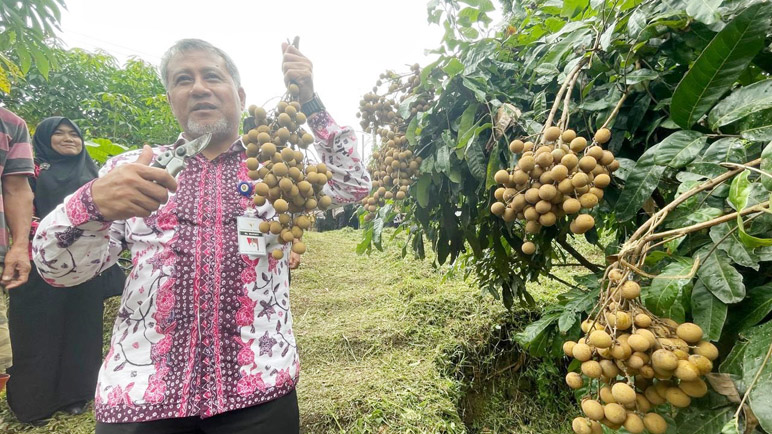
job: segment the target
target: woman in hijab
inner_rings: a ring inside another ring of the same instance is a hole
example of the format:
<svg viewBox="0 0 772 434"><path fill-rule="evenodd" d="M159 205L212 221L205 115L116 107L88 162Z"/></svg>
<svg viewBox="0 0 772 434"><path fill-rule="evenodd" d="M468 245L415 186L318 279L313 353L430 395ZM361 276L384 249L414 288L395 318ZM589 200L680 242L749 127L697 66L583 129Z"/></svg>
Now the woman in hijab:
<svg viewBox="0 0 772 434"><path fill-rule="evenodd" d="M124 273L115 265L95 278L78 286L67 288L56 288L47 284L34 269L25 285L10 291L9 325L14 358L7 387L8 404L19 420L38 426L44 425L49 417L58 410L80 415L93 397L102 356L103 295L106 287L123 289ZM37 126L33 139L37 176L30 180L34 195L35 216L43 218L85 183L97 177L99 170L86 151L81 132L74 123L64 117L51 117L44 120Z"/></svg>

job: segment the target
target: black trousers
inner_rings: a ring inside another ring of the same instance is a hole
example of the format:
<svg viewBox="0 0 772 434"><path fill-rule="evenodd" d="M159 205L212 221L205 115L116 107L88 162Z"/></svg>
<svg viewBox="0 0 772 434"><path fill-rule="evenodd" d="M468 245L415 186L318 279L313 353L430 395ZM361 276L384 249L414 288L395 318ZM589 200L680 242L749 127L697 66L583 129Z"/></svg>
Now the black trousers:
<svg viewBox="0 0 772 434"><path fill-rule="evenodd" d="M124 423L112 424L96 422L96 434L295 434L299 433L299 412L296 391L292 392L280 398L255 406L228 412L204 419L193 417L160 420L138 423Z"/></svg>

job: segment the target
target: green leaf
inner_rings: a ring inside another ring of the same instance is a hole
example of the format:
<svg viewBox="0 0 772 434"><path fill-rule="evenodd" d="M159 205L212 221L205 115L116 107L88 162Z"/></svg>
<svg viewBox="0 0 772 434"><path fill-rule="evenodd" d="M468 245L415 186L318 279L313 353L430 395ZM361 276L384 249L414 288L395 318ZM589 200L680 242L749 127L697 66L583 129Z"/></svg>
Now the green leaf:
<svg viewBox="0 0 772 434"><path fill-rule="evenodd" d="M726 422L732 418L733 414L734 408L729 406L725 406L707 411L705 409L697 408L693 405L685 409L681 409L676 417L677 424L675 432L678 434L719 434Z"/></svg>
<svg viewBox="0 0 772 434"><path fill-rule="evenodd" d="M642 12L640 8L637 8L631 15L628 21L628 33L632 38L636 38L641 31L646 27L646 13Z"/></svg>
<svg viewBox="0 0 772 434"><path fill-rule="evenodd" d="M760 169L772 175L772 142L769 142L765 147L761 155L761 162ZM767 190L772 191L772 177L768 176L761 176L761 182Z"/></svg>
<svg viewBox="0 0 772 434"><path fill-rule="evenodd" d="M719 249L715 249L708 255L709 246L700 250L697 255L701 260L700 268L697 274L699 279L713 295L726 304L736 303L743 300L745 296L745 288L742 275L733 267L723 253Z"/></svg>
<svg viewBox="0 0 772 434"><path fill-rule="evenodd" d="M756 325L768 315L772 310L772 282L765 285L756 287L748 291L745 299L734 307L730 315L730 320L727 325L727 331L733 334L740 333L749 328Z"/></svg>
<svg viewBox="0 0 772 434"><path fill-rule="evenodd" d="M636 163L634 167L629 173L625 182L625 186L617 202L616 212L616 216L619 221L627 221L634 217L643 204L651 195L658 185L665 169L664 165L656 164L654 154L647 151Z"/></svg>
<svg viewBox="0 0 772 434"><path fill-rule="evenodd" d="M719 372L722 373L738 375L742 375L742 369L744 354L749 342L745 340L738 340L735 344L730 352L723 361L719 367Z"/></svg>
<svg viewBox="0 0 772 434"><path fill-rule="evenodd" d="M475 130L475 119L476 113L480 105L476 103L472 103L466 107L460 118L458 130L458 135L459 139L457 147L462 148L466 146L468 142L474 134Z"/></svg>
<svg viewBox="0 0 772 434"><path fill-rule="evenodd" d="M766 109L752 114L743 119L739 124L739 132L742 137L754 141L767 141L772 140L772 109Z"/></svg>
<svg viewBox="0 0 772 434"><path fill-rule="evenodd" d="M735 417L730 420L722 427L721 434L742 434L739 429L739 417Z"/></svg>
<svg viewBox="0 0 772 434"><path fill-rule="evenodd" d="M697 157L707 141L707 137L703 134L696 131L680 130L666 137L663 141L656 145L656 150L652 151L655 163L659 165L666 165L672 168L679 169L684 167L690 163Z"/></svg>
<svg viewBox="0 0 772 434"><path fill-rule="evenodd" d="M772 245L772 238L762 238L751 235L747 233L744 226L744 222L741 216L737 217L738 232L738 236L742 244L750 248L767 247Z"/></svg>
<svg viewBox="0 0 772 434"><path fill-rule="evenodd" d="M700 326L704 333L703 338L707 340L716 341L720 338L721 334L727 315L727 305L722 302L707 290L702 283L698 281L694 286L692 291L691 302L692 314L694 323Z"/></svg>
<svg viewBox="0 0 772 434"><path fill-rule="evenodd" d="M769 393L772 389L772 359L768 359L767 355L772 344L772 320L762 325L752 328L745 335L748 340L748 344L743 359L743 381L750 387L755 377L760 371L760 375L750 391L749 400L751 409L766 432L772 431L772 400Z"/></svg>
<svg viewBox="0 0 772 434"><path fill-rule="evenodd" d="M450 59L447 65L442 68L445 73L451 78L459 74L464 71L464 65L456 58L454 57Z"/></svg>
<svg viewBox="0 0 772 434"><path fill-rule="evenodd" d="M488 190L493 186L497 184L494 178L495 173L500 169L499 160L496 152L491 152L488 163L486 173L486 178L485 189Z"/></svg>
<svg viewBox="0 0 772 434"><path fill-rule="evenodd" d="M721 101L713 108L709 114L708 119L710 126L714 130L743 118L755 112L769 108L772 108L772 79L767 79L750 85L741 87L732 92L733 93Z"/></svg>
<svg viewBox="0 0 772 434"><path fill-rule="evenodd" d="M727 223L722 223L711 228L710 233L711 240L715 243L719 243L718 248L726 253L733 261L739 265L757 270L759 269L759 259L757 255L740 240L739 233L733 224ZM734 231L730 234L728 233Z"/></svg>
<svg viewBox="0 0 772 434"><path fill-rule="evenodd" d="M432 180L431 174L422 174L419 178L416 184L416 199L419 205L424 208L428 207L429 201L429 190L431 186Z"/></svg>
<svg viewBox="0 0 772 434"><path fill-rule="evenodd" d="M751 184L748 178L749 178L750 172L746 170L741 173L733 179L730 187L730 191L728 200L736 211L740 211L746 208L751 190Z"/></svg>
<svg viewBox="0 0 772 434"><path fill-rule="evenodd" d="M544 340L550 334L548 328L552 326L555 322L559 320L561 313L550 313L543 316L538 320L530 324L521 332L515 334L515 340L532 354L537 355L546 355Z"/></svg>
<svg viewBox="0 0 772 434"><path fill-rule="evenodd" d="M680 260L669 264L663 269L659 277L653 279L649 288L645 291L642 297L647 308L657 315L664 317L668 317L680 322L684 321L684 316L685 312L683 304L683 298L685 294L687 285L691 282L691 278L675 279L666 276L688 276L691 270L693 264L691 260Z"/></svg>
<svg viewBox="0 0 772 434"><path fill-rule="evenodd" d="M688 129L704 115L737 80L763 46L764 40L769 23L769 9L766 5L756 4L745 9L717 34L700 55L678 85L673 94L671 108L671 119L683 128Z"/></svg>
<svg viewBox="0 0 772 434"><path fill-rule="evenodd" d="M686 11L688 15L694 18L698 21L708 25L714 24L720 20L720 15L718 9L723 0L688 0L686 7Z"/></svg>
<svg viewBox="0 0 772 434"><path fill-rule="evenodd" d="M640 68L642 69L635 70L630 73L626 75L626 84L631 85L643 82L644 81L649 81L657 79L660 75L655 71L644 68Z"/></svg>
<svg viewBox="0 0 772 434"><path fill-rule="evenodd" d="M479 180L485 180L487 172L487 162L481 143L477 140L472 139L469 143L466 149L465 158L469 169L473 176Z"/></svg>

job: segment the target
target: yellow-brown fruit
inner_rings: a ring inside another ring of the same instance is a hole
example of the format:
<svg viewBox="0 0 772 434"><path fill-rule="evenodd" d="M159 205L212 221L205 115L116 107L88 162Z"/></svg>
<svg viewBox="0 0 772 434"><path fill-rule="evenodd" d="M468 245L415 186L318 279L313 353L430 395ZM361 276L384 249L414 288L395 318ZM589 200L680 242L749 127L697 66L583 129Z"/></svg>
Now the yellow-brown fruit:
<svg viewBox="0 0 772 434"><path fill-rule="evenodd" d="M581 172L577 172L570 178L571 180L572 185L576 188L581 188L587 186L589 182L589 178L586 174Z"/></svg>
<svg viewBox="0 0 772 434"><path fill-rule="evenodd" d="M301 143L302 145L307 147L308 146L314 142L314 138L312 134L308 133L304 133L301 138Z"/></svg>
<svg viewBox="0 0 772 434"><path fill-rule="evenodd" d="M581 234L585 233L591 229L594 225L594 218L587 214L581 214L575 218L572 222L571 226L571 231L575 234Z"/></svg>
<svg viewBox="0 0 772 434"><path fill-rule="evenodd" d="M652 364L654 368L662 371L674 371L678 366L678 359L673 352L663 348L655 351L652 355Z"/></svg>
<svg viewBox="0 0 772 434"><path fill-rule="evenodd" d="M606 128L602 128L598 130L597 130L594 136L594 141L599 144L604 144L608 142L610 140L611 134L610 130Z"/></svg>
<svg viewBox="0 0 772 434"><path fill-rule="evenodd" d="M540 224L541 225L545 227L550 227L554 225L556 223L557 219L556 215L552 212L548 212L546 213L541 215L538 220Z"/></svg>
<svg viewBox="0 0 772 434"><path fill-rule="evenodd" d="M529 241L522 244L521 249L524 254L530 255L534 253L536 249L536 247L534 243Z"/></svg>
<svg viewBox="0 0 772 434"><path fill-rule="evenodd" d="M282 149L281 154L282 159L286 162L293 160L295 156L294 151L294 150L288 147Z"/></svg>
<svg viewBox="0 0 772 434"><path fill-rule="evenodd" d="M272 171L274 175L278 177L285 176L286 176L288 172L288 168L286 164L282 163L275 163L272 168Z"/></svg>
<svg viewBox="0 0 772 434"><path fill-rule="evenodd" d="M604 410L604 406L599 403L598 401L590 399L582 401L581 406L583 413L590 419L599 421L603 419L605 415ZM611 405L610 403L606 405Z"/></svg>
<svg viewBox="0 0 772 434"><path fill-rule="evenodd" d="M586 418L580 417L576 417L572 422L572 428L575 434L593 434L591 422Z"/></svg>
<svg viewBox="0 0 772 434"><path fill-rule="evenodd" d="M550 184L545 184L540 187L538 191L539 196L542 200L549 201L553 199L557 194L558 192L555 186Z"/></svg>
<svg viewBox="0 0 772 434"><path fill-rule="evenodd" d="M539 189L535 188L530 188L524 193L526 201L529 203L534 204L540 201L539 193Z"/></svg>
<svg viewBox="0 0 772 434"><path fill-rule="evenodd" d="M561 133L560 129L556 126L552 126L552 127L547 128L544 133L544 140L547 141L551 142L556 140L560 137Z"/></svg>
<svg viewBox="0 0 772 434"><path fill-rule="evenodd" d="M563 201L563 209L566 214L574 214L578 212L581 208L581 203L578 199L570 198Z"/></svg>
<svg viewBox="0 0 772 434"><path fill-rule="evenodd" d="M285 193L289 193L294 185L290 178L282 178L279 182L279 186Z"/></svg>
<svg viewBox="0 0 772 434"><path fill-rule="evenodd" d="M643 358L639 356L643 355L643 353L637 352L633 354L627 359L626 363L629 368L635 369L639 369L644 366L645 362Z"/></svg>
<svg viewBox="0 0 772 434"><path fill-rule="evenodd" d="M602 370L600 365L597 361L593 360L590 360L583 362L581 366L581 370L583 374L590 378L600 378L602 374Z"/></svg>
<svg viewBox="0 0 772 434"><path fill-rule="evenodd" d="M266 197L258 195L255 195L253 198L253 204L257 206L263 206L267 201Z"/></svg>
<svg viewBox="0 0 772 434"><path fill-rule="evenodd" d="M255 107L253 111L252 112L253 116L258 120L264 120L266 117L266 110L262 107Z"/></svg>
<svg viewBox="0 0 772 434"><path fill-rule="evenodd" d="M509 171L505 170L500 170L495 173L494 178L495 182L499 184L503 184L509 181L510 177Z"/></svg>
<svg viewBox="0 0 772 434"><path fill-rule="evenodd" d="M662 404L666 402L665 398L659 394L654 386L650 386L644 390L644 394L645 398L654 406Z"/></svg>
<svg viewBox="0 0 772 434"><path fill-rule="evenodd" d="M668 402L672 405L679 408L684 408L689 406L691 402L691 398L685 393L677 387L671 387L666 390L665 397Z"/></svg>
<svg viewBox="0 0 772 434"><path fill-rule="evenodd" d="M583 380L580 374L573 372L569 372L566 376L565 380L568 386L573 389L577 389L583 386Z"/></svg>
<svg viewBox="0 0 772 434"><path fill-rule="evenodd" d="M615 363L610 360L601 360L599 363L601 367L604 376L610 378L615 378L620 373L619 369Z"/></svg>
<svg viewBox="0 0 772 434"><path fill-rule="evenodd" d="M567 178L568 174L568 168L562 164L558 164L553 167L550 172L554 181L556 182L560 182Z"/></svg>
<svg viewBox="0 0 772 434"><path fill-rule="evenodd" d="M626 430L633 434L639 434L643 432L645 428L643 421L637 414L631 412L627 413L625 422L623 424Z"/></svg>
<svg viewBox="0 0 772 434"><path fill-rule="evenodd" d="M574 189L572 182L570 178L566 178L558 184L558 190L562 193L567 195L573 193Z"/></svg>
<svg viewBox="0 0 772 434"><path fill-rule="evenodd" d="M697 325L692 323L684 323L677 326L676 333L678 337L691 344L695 344L699 342L702 338L703 334L703 330Z"/></svg>
<svg viewBox="0 0 772 434"><path fill-rule="evenodd" d="M608 348L612 345L613 341L610 335L606 331L602 330L595 330L589 335L588 342L589 344L598 348Z"/></svg>
<svg viewBox="0 0 772 434"><path fill-rule="evenodd" d="M498 201L502 201L504 200L503 196L506 189L505 187L498 187L494 192L494 198Z"/></svg>
<svg viewBox="0 0 772 434"><path fill-rule="evenodd" d="M696 346L693 351L694 355L695 354L701 355L707 358L711 361L714 361L718 356L718 349L711 343L707 341L700 341Z"/></svg>
<svg viewBox="0 0 772 434"><path fill-rule="evenodd" d="M618 382L613 385L611 390L615 400L615 402L623 405L630 404L635 402L636 396L634 389L625 383Z"/></svg>
<svg viewBox="0 0 772 434"><path fill-rule="evenodd" d="M540 214L544 214L548 212L552 209L552 205L551 202L545 200L541 200L536 203L534 207L536 211Z"/></svg>
<svg viewBox="0 0 772 434"><path fill-rule="evenodd" d="M318 204L318 208L323 211L327 209L331 206L332 202L332 200L330 196L323 196L319 197Z"/></svg>
<svg viewBox="0 0 772 434"><path fill-rule="evenodd" d="M592 351L588 344L582 343L577 343L573 349L573 357L581 362L589 360L592 356Z"/></svg>
<svg viewBox="0 0 772 434"><path fill-rule="evenodd" d="M598 174L600 175L596 175L593 181L594 186L602 189L603 188L607 187L610 183L611 179L609 175L603 174Z"/></svg>
<svg viewBox="0 0 772 434"><path fill-rule="evenodd" d="M532 220L530 220L526 222L525 228L525 232L528 234L536 234L540 231L542 226L541 225L538 221Z"/></svg>
<svg viewBox="0 0 772 434"><path fill-rule="evenodd" d="M570 144L570 149L575 152L578 153L582 151L586 148L587 144L587 142L585 138L581 137L577 137L571 141Z"/></svg>
<svg viewBox="0 0 772 434"><path fill-rule="evenodd" d="M702 376L712 371L713 365L711 361L707 357L697 354L693 354L688 357L688 360L696 366Z"/></svg>
<svg viewBox="0 0 772 434"><path fill-rule="evenodd" d="M612 163L615 159L613 153L607 150L603 150L601 158L600 157L599 161L603 166L607 166Z"/></svg>
<svg viewBox="0 0 772 434"><path fill-rule="evenodd" d="M303 254L306 252L306 248L305 244L301 241L296 241L292 246L292 251L297 254Z"/></svg>
<svg viewBox="0 0 772 434"><path fill-rule="evenodd" d="M513 222L517 217L517 212L513 209L508 207L507 209L506 207L504 214L502 215L502 219L506 222Z"/></svg>
<svg viewBox="0 0 772 434"><path fill-rule="evenodd" d="M280 214L278 215L279 221L283 226L287 226L290 222L291 221L291 217L289 214L285 213L284 214Z"/></svg>
<svg viewBox="0 0 772 434"><path fill-rule="evenodd" d="M667 430L668 425L664 418L658 414L652 412L645 414L643 419L644 425L650 434L664 434Z"/></svg>
<svg viewBox="0 0 772 434"><path fill-rule="evenodd" d="M576 133L573 129L569 129L565 131L564 131L562 135L562 141L565 143L570 143L575 137L576 139Z"/></svg>
<svg viewBox="0 0 772 434"><path fill-rule="evenodd" d="M678 386L684 393L690 397L694 398L698 398L702 397L706 395L708 390L707 385L702 379L698 378L696 380L690 381L680 381Z"/></svg>
<svg viewBox="0 0 772 434"><path fill-rule="evenodd" d="M279 249L274 249L272 252L272 257L276 260L280 260L282 259L284 255L283 250Z"/></svg>
<svg viewBox="0 0 772 434"><path fill-rule="evenodd" d="M501 202L494 202L491 206L491 213L497 216L499 216L503 215L506 208L505 204Z"/></svg>
<svg viewBox="0 0 772 434"><path fill-rule="evenodd" d="M515 140L511 141L509 145L509 148L512 153L518 153L523 152L524 146L524 142L520 141L522 140Z"/></svg>
<svg viewBox="0 0 772 434"><path fill-rule="evenodd" d="M628 338L628 343L634 351L638 351L643 352L647 351L651 345L647 338L639 334L635 333Z"/></svg>
<svg viewBox="0 0 772 434"><path fill-rule="evenodd" d="M601 402L608 404L608 403L612 403L616 402L610 387L608 386L604 386L599 390L599 394Z"/></svg>
<svg viewBox="0 0 772 434"><path fill-rule="evenodd" d="M585 155L591 156L592 157L597 161L599 161L603 156L603 151L601 147L599 146L592 146L585 150Z"/></svg>
<svg viewBox="0 0 772 434"><path fill-rule="evenodd" d="M643 313L640 313L635 316L634 321L634 322L637 327L646 328L650 326L652 322L651 317Z"/></svg>
<svg viewBox="0 0 772 434"><path fill-rule="evenodd" d="M525 208L523 212L525 219L529 221L534 221L538 220L540 214L536 211L534 207L529 206Z"/></svg>
<svg viewBox="0 0 772 434"><path fill-rule="evenodd" d="M280 238L286 243L291 242L294 238L294 236L290 230L285 229L280 235Z"/></svg>
<svg viewBox="0 0 772 434"><path fill-rule="evenodd" d="M598 197L591 193L586 193L582 195L581 196L579 200L583 208L588 209L595 207L598 203L599 202Z"/></svg>
<svg viewBox="0 0 772 434"><path fill-rule="evenodd" d="M572 341L567 341L563 344L562 348L565 355L569 357L573 357L573 348L576 344L576 342Z"/></svg>
<svg viewBox="0 0 772 434"><path fill-rule="evenodd" d="M261 223L260 221L258 228L261 233L267 234L270 230L270 222L266 221L262 221Z"/></svg>
<svg viewBox="0 0 772 434"><path fill-rule="evenodd" d="M261 182L255 185L255 194L259 195L260 196L267 196L269 193L270 188L268 184L264 182Z"/></svg>
<svg viewBox="0 0 772 434"><path fill-rule="evenodd" d="M284 199L276 199L273 203L273 205L277 213L284 213L288 211L289 205Z"/></svg>
<svg viewBox="0 0 772 434"><path fill-rule="evenodd" d="M247 158L246 161L246 165L249 171L250 170L257 170L259 167L259 161L255 158Z"/></svg>
<svg viewBox="0 0 772 434"><path fill-rule="evenodd" d="M694 364L687 360L679 360L678 365L675 371L674 375L681 380L686 381L693 381L697 379L700 375L700 371Z"/></svg>
<svg viewBox="0 0 772 434"><path fill-rule="evenodd" d="M604 406L604 412L606 419L607 419L614 424L622 424L626 419L627 411L620 404L614 403L609 403Z"/></svg>
<svg viewBox="0 0 772 434"><path fill-rule="evenodd" d="M519 168L525 172L530 172L535 166L535 159L531 156L525 156L521 157L517 164L518 168Z"/></svg>
<svg viewBox="0 0 772 434"><path fill-rule="evenodd" d="M628 280L622 285L621 290L621 295L626 299L630 300L638 297L641 291L640 286L636 281Z"/></svg>
<svg viewBox="0 0 772 434"><path fill-rule="evenodd" d="M587 155L580 159L578 164L580 169L584 172L587 173L591 172L596 167L597 163L596 159L591 156Z"/></svg>
<svg viewBox="0 0 772 434"><path fill-rule="evenodd" d="M636 406L638 410L644 413L649 411L651 408L651 404L647 398L642 394L637 392L636 397Z"/></svg>

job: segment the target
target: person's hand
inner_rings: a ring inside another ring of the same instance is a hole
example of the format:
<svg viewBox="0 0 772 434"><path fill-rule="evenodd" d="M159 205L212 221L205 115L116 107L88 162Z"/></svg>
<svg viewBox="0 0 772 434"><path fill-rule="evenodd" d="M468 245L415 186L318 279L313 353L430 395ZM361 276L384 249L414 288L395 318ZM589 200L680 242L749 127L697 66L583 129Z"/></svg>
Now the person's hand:
<svg viewBox="0 0 772 434"><path fill-rule="evenodd" d="M298 268L300 264L301 255L292 251L290 253L289 262L289 266L290 270Z"/></svg>
<svg viewBox="0 0 772 434"><path fill-rule="evenodd" d="M282 65L284 76L285 85L289 86L290 82L298 85L300 92L297 100L302 104L310 101L313 97L314 92L313 85L313 66L311 61L306 57L295 47L284 42L282 45L283 58Z"/></svg>
<svg viewBox="0 0 772 434"><path fill-rule="evenodd" d="M5 256L4 265L4 269L1 282L3 287L10 289L20 286L27 282L31 268L29 257L28 247L26 243L22 244L13 244Z"/></svg>
<svg viewBox="0 0 772 434"><path fill-rule="evenodd" d="M149 146L145 145L139 158L133 163L128 163L117 168L95 181L92 185L92 196L94 202L107 221L122 220L134 217L146 217L159 208L161 204L167 201L169 191L176 192L177 182L165 169L149 167L154 155L152 150Z"/></svg>

